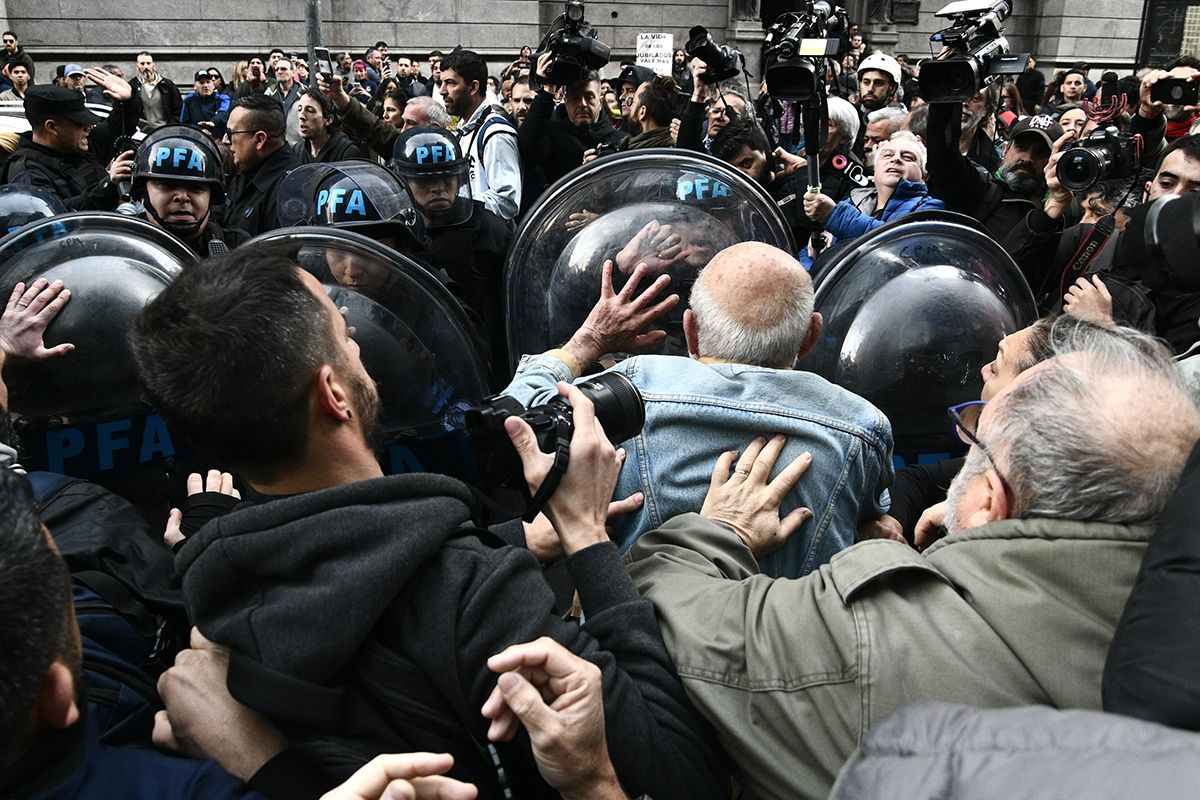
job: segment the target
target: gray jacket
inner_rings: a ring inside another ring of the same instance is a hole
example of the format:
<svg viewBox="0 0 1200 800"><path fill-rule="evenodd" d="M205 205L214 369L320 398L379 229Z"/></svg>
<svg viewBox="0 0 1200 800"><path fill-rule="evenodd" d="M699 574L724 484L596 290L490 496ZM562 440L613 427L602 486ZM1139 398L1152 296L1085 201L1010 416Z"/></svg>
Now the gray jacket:
<svg viewBox="0 0 1200 800"><path fill-rule="evenodd" d="M1152 528L1043 519L999 521L946 538L922 554L899 542L873 539L844 550L815 572L793 581L760 576L751 552L729 528L695 515L683 515L639 539L627 555L637 589L656 606L664 639L693 703L715 728L741 782L763 798L826 797L837 773L867 730L910 701L927 699L994 707L1040 704L1063 708L1099 709L1101 676L1108 646L1140 566Z"/></svg>
<svg viewBox="0 0 1200 800"><path fill-rule="evenodd" d="M1006 797L1030 800L1154 798L1158 800L1193 800L1200 785L1200 735L1126 717L1090 711L1060 711L1042 707L984 710L948 703L915 703L901 709L869 732L837 780L829 800L988 800Z"/></svg>

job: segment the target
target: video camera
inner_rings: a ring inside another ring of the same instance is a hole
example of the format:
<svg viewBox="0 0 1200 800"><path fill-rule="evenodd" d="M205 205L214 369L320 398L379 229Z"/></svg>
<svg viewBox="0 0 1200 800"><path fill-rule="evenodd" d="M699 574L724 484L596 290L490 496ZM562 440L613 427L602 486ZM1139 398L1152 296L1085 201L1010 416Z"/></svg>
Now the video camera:
<svg viewBox="0 0 1200 800"><path fill-rule="evenodd" d="M552 493L567 466L566 458L574 432L572 407L565 397L557 396L544 404L526 409L520 402L511 397L500 395L487 398L466 412L467 433L480 478L479 487L486 490L504 488L529 497L521 461L504 429L504 421L511 416L519 417L530 425L543 452L557 455L556 465L539 492L543 500ZM581 392L593 402L596 417L611 442L619 443L640 434L645 421L645 409L641 395L631 381L621 373L605 372L577 385ZM532 503L523 512L528 522L540 509L541 503Z"/></svg>
<svg viewBox="0 0 1200 800"><path fill-rule="evenodd" d="M745 59L740 51L727 45L719 45L715 43L707 29L702 26L695 26L689 32L689 38L685 47L685 53L689 59L698 58L706 64L706 69L699 77L706 84L717 84L741 74L745 69Z"/></svg>
<svg viewBox="0 0 1200 800"><path fill-rule="evenodd" d="M584 19L584 0L566 0L564 13L557 18L533 57L534 65L542 54L549 51L554 56L547 70L546 80L555 85L573 86L581 82L589 71L602 69L609 61L610 47L598 40L596 30Z"/></svg>
<svg viewBox="0 0 1200 800"><path fill-rule="evenodd" d="M807 103L823 91L825 72L824 59L837 53L840 42L839 37L849 24L845 9L822 0L803 0L799 10L782 14L768 30L764 42L764 74L769 94L776 99Z"/></svg>
<svg viewBox="0 0 1200 800"><path fill-rule="evenodd" d="M1012 12L1012 0L958 0L942 8L935 16L952 19L952 25L932 35L929 41L942 44L949 53L920 61L920 94L928 103L968 101L998 75L1023 73L1030 54L1010 54L1008 42L1003 33L1002 23Z"/></svg>
<svg viewBox="0 0 1200 800"><path fill-rule="evenodd" d="M1128 211L1128 220L1120 242L1119 263L1135 267L1143 283L1152 290L1167 289L1190 293L1200 292L1200 192L1184 195L1168 195L1149 203L1144 203Z"/></svg>
<svg viewBox="0 0 1200 800"><path fill-rule="evenodd" d="M1141 167L1141 148L1140 137L1120 132L1114 126L1094 131L1085 138L1069 145L1065 148L1057 166L1056 174L1063 187L1071 191L1085 190L1104 179L1130 179L1137 175Z"/></svg>

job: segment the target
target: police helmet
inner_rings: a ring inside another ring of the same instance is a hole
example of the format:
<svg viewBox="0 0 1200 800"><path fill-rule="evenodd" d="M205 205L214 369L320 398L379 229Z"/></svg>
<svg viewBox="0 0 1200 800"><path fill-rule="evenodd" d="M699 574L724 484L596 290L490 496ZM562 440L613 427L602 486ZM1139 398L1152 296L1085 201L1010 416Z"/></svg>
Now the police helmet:
<svg viewBox="0 0 1200 800"><path fill-rule="evenodd" d="M461 153L457 140L442 128L421 125L404 132L395 140L391 168L407 182L419 209L429 218L431 225L443 226L465 221L471 214L470 160ZM446 185L448 177L457 180L457 188Z"/></svg>
<svg viewBox="0 0 1200 800"><path fill-rule="evenodd" d="M58 197L44 190L29 186L10 184L0 186L0 235L5 235L14 231L33 221L48 218L67 213L67 209Z"/></svg>
<svg viewBox="0 0 1200 800"><path fill-rule="evenodd" d="M187 125L173 124L161 126L146 136L136 152L131 181L134 196L139 199L145 198L145 182L149 179L202 183L211 185L210 209L224 202L224 174L219 150L210 137L199 128Z"/></svg>
<svg viewBox="0 0 1200 800"><path fill-rule="evenodd" d="M301 166L289 173L280 184L277 195L277 212L282 226L323 225L351 229L375 239L391 237L396 239L398 248L425 249L429 243L425 228L407 188L395 175L376 163L364 160L352 160L330 164L315 163Z"/></svg>

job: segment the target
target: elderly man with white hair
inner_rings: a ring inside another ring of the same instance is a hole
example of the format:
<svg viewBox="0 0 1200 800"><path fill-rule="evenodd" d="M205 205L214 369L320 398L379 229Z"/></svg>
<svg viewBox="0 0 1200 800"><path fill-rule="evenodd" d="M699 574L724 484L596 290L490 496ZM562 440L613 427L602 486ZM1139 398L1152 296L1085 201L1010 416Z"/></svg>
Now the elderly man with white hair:
<svg viewBox="0 0 1200 800"><path fill-rule="evenodd" d="M836 774L866 731L909 702L931 700L994 708L1028 705L1099 710L1106 654L1155 528L1200 434L1200 413L1164 345L1130 328L1104 328L1064 317L1051 330L1052 357L1020 374L975 416L951 413L971 451L948 491L947 536L921 554L899 541L875 540L853 545L815 572L797 580L771 579L755 566L755 549L803 530L803 512L779 513L778 502L796 480L803 486L805 462L788 464L780 478L767 482L784 442L753 443L738 458L719 461L702 514L683 516L638 539L627 556L634 583L655 606L664 640L694 706L715 728L743 786L762 798L825 798Z"/></svg>
<svg viewBox="0 0 1200 800"><path fill-rule="evenodd" d="M862 235L898 217L921 210L942 210L945 206L939 199L929 196L926 179L927 150L915 135L907 131L898 131L875 151L874 188L853 189L849 197L839 202L822 193L810 192L804 196L805 214L821 225L837 240L851 239Z"/></svg>
<svg viewBox="0 0 1200 800"><path fill-rule="evenodd" d="M762 550L761 568L766 574L793 577L808 573L854 542L858 523L879 518L891 504L886 489L893 479L891 425L871 403L811 373L793 369L794 362L814 346L822 326L809 276L793 256L769 245L748 241L717 253L696 279L682 322L689 356L645 355L631 357L611 368L629 378L645 400L646 422L640 435L625 443L626 455L614 496L643 498L637 509L612 520L615 542L625 550L640 536L676 515L700 510L716 458L757 436L789 435L788 457L810 452L816 462L806 482L783 501L786 510L809 508L812 519L804 533L774 553ZM664 274L638 296L635 289L647 270L639 265L621 289L614 293L611 264L605 264L601 299L572 339L560 349L524 358L507 393L527 405L543 403L557 394L556 381L574 381L604 354L635 351L662 339L664 332L643 333L649 324L678 303L677 295L656 301L670 280Z"/></svg>

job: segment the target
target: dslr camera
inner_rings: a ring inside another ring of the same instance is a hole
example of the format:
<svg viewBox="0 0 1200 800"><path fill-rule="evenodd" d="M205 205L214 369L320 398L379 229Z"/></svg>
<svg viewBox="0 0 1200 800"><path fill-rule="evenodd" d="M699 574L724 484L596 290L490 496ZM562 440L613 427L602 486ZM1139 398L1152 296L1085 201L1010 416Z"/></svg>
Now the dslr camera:
<svg viewBox="0 0 1200 800"><path fill-rule="evenodd" d="M951 19L952 25L932 35L930 41L944 46L949 54L920 61L920 94L928 103L968 101L999 75L1023 73L1030 54L1010 54L1008 42L1003 33L1002 22L1012 13L1012 0L958 0L942 8L935 16Z"/></svg>
<svg viewBox="0 0 1200 800"><path fill-rule="evenodd" d="M689 38L685 46L685 53L689 59L698 58L706 64L706 69L699 77L705 83L710 85L720 83L741 74L745 69L745 59L740 51L727 45L717 45L708 30L702 26L694 26L689 32Z"/></svg>
<svg viewBox="0 0 1200 800"><path fill-rule="evenodd" d="M1094 131L1085 138L1070 144L1065 148L1056 168L1056 174L1063 187L1071 191L1079 191L1087 189L1099 181L1107 179L1131 179L1138 174L1141 167L1140 140L1133 135L1119 132L1114 126Z"/></svg>
<svg viewBox="0 0 1200 800"><path fill-rule="evenodd" d="M844 9L823 0L801 0L798 11L781 14L767 32L764 43L764 74L769 94L776 99L809 103L824 93L825 59L836 54L840 43L838 38L847 27L847 17Z"/></svg>
<svg viewBox="0 0 1200 800"><path fill-rule="evenodd" d="M479 476L479 487L485 490L506 489L530 499L521 461L504 428L504 421L511 416L519 417L530 425L543 452L566 457L574 431L572 407L565 397L557 396L544 404L527 408L514 398L499 395L487 398L466 412L467 435ZM577 388L593 402L596 415L611 442L619 443L640 434L645 421L645 408L641 395L631 381L620 373L604 372L578 384ZM540 509L522 509L528 520ZM556 487L558 478L553 472L547 481L553 480Z"/></svg>
<svg viewBox="0 0 1200 800"><path fill-rule="evenodd" d="M550 83L561 86L572 86L580 83L589 71L601 69L609 62L610 47L597 39L597 31L584 19L584 0L566 0L565 11L554 23L532 60L536 64L539 56L549 51L554 56L547 70L546 80Z"/></svg>

